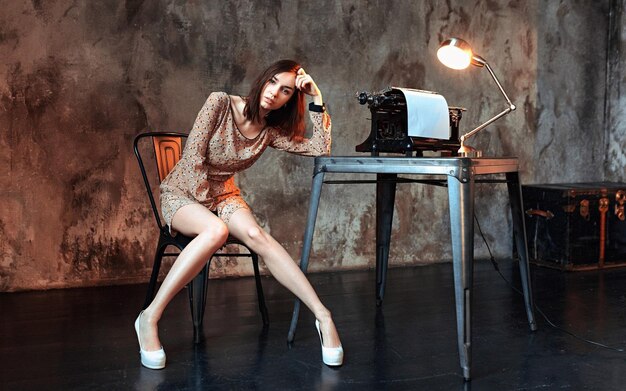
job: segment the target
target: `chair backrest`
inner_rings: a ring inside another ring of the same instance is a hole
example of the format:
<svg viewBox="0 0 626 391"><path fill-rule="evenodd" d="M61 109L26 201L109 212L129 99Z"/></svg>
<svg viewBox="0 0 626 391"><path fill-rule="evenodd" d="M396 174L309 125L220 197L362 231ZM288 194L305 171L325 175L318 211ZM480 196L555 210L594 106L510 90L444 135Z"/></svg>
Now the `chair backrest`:
<svg viewBox="0 0 626 391"><path fill-rule="evenodd" d="M150 181L147 175L144 163L141 154L139 146L140 141L147 138L152 138L152 147L154 159L156 163L159 183L165 178L180 159L182 155L184 141L186 140L188 134L173 132L146 132L136 136L134 140L134 152L139 165L150 202L157 224L162 231L165 227L161 220L156 204Z"/></svg>
<svg viewBox="0 0 626 391"><path fill-rule="evenodd" d="M159 177L159 181L162 181L169 173L180 159L182 155L182 150L183 136L152 136L155 152L155 156Z"/></svg>

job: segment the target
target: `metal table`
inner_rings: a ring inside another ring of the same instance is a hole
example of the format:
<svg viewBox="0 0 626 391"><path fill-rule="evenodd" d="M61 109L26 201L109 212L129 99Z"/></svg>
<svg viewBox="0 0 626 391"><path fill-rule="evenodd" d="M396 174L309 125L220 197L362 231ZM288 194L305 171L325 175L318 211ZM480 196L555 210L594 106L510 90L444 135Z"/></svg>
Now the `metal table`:
<svg viewBox="0 0 626 391"><path fill-rule="evenodd" d="M377 278L376 296L378 305L382 304L388 259L396 183L401 180L397 174L422 175L437 179L448 188L452 246L459 356L464 378L469 381L471 368L471 311L473 276L474 229L473 218L475 176L505 173L511 207L514 236L519 258L520 274L529 326L532 331L537 329L534 313L527 250L526 233L522 205L522 197L519 179L517 158L466 158L454 157L432 158L383 157L374 156L356 157L316 157L315 162L312 191L304 238L300 267L303 272L307 271L315 225L325 173L377 174L376 258ZM296 299L287 342L293 342L299 314L300 301ZM360 181L343 181L347 183Z"/></svg>

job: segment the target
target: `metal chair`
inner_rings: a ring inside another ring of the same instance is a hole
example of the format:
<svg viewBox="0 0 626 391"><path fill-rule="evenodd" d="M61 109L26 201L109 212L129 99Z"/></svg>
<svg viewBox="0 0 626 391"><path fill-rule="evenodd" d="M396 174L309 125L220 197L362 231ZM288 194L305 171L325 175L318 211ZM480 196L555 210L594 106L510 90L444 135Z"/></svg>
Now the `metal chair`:
<svg viewBox="0 0 626 391"><path fill-rule="evenodd" d="M174 246L181 252L193 238L179 233L175 235L171 234L168 225L164 224L158 211L150 182L148 178L139 147L140 141L147 138L152 138L153 151L157 166L159 183L163 180L180 159L182 155L183 143L187 137L185 133L167 132L146 132L136 136L134 140L134 150L159 231L159 236L150 280L143 308L147 307L153 299L163 256L176 256L180 253L166 253L165 250L170 246ZM224 253L219 250L208 260L204 268L188 285L188 289L194 332L194 342L199 343L200 339L205 308L210 264L213 257L225 256L232 257L251 257L255 277L259 309L261 313L264 327L270 325L261 282L258 264L258 255L250 250L247 246L230 235L224 245L235 244L246 248L249 253Z"/></svg>

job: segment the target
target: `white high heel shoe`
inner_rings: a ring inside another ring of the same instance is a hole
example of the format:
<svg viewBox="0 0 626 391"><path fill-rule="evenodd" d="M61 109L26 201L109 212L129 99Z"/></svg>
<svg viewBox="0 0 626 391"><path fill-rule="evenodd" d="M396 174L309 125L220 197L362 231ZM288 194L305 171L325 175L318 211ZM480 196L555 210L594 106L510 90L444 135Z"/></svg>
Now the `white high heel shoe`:
<svg viewBox="0 0 626 391"><path fill-rule="evenodd" d="M322 358L325 365L332 366L338 366L342 365L344 353L341 344L339 347L329 348L323 346L323 339L321 334L319 321L316 318L315 325L319 336L322 349Z"/></svg>
<svg viewBox="0 0 626 391"><path fill-rule="evenodd" d="M162 346L159 350L153 351L147 351L143 350L140 337L139 330L139 322L143 311L141 311L134 324L135 329L136 331L140 349L141 364L146 367L150 369L164 369L166 361L166 355Z"/></svg>

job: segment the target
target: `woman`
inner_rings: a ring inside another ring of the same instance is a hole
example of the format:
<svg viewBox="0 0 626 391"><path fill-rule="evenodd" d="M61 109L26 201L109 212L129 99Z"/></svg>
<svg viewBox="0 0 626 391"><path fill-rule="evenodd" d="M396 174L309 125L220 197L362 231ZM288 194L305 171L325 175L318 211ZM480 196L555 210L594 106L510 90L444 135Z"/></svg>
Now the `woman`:
<svg viewBox="0 0 626 391"><path fill-rule="evenodd" d="M305 276L283 247L259 226L234 182L234 174L251 166L268 146L300 155L315 156L330 154L331 128L330 118L325 110L321 93L313 79L295 61L281 60L268 67L255 81L247 98L221 93L212 93L199 113L188 139L181 159L161 185L161 205L164 218L171 229L194 238L178 256L151 304L138 315L135 326L138 337L142 365L152 369L162 369L165 365L166 357L158 336L157 324L169 302L190 281L197 275L211 255L221 247L230 233L262 257L267 267L275 278L292 292L314 313L322 347L323 362L330 366L342 365L343 350L330 312L323 305ZM314 135L309 139L304 138L304 124L305 94L312 97L313 101L309 106L310 116L314 124Z"/></svg>

